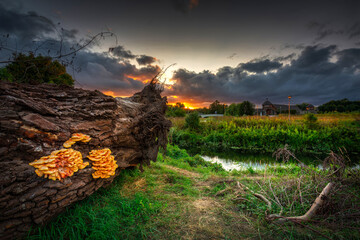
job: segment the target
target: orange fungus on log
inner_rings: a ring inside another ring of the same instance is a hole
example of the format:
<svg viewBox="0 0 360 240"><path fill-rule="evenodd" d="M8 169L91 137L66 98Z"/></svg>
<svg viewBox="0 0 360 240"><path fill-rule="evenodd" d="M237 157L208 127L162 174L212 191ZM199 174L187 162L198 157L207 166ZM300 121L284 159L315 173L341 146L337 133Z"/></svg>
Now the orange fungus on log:
<svg viewBox="0 0 360 240"><path fill-rule="evenodd" d="M85 142L89 142L91 139L91 137L87 135L80 133L74 133L70 139L66 141L63 145L65 148L70 148L74 143L78 141Z"/></svg>
<svg viewBox="0 0 360 240"><path fill-rule="evenodd" d="M80 169L82 169L89 165L89 162L83 162L82 158L82 154L78 151L71 149L63 149L54 151L48 156L41 157L41 158L28 164L36 168L35 172L39 177L43 176L52 180L60 180L69 176L71 176Z"/></svg>
<svg viewBox="0 0 360 240"><path fill-rule="evenodd" d="M111 176L115 175L115 171L118 166L115 161L113 155L111 155L111 150L107 148L99 150L92 150L87 157L92 161L93 161L92 166L92 168L96 170L93 174L92 173L93 178L108 178Z"/></svg>

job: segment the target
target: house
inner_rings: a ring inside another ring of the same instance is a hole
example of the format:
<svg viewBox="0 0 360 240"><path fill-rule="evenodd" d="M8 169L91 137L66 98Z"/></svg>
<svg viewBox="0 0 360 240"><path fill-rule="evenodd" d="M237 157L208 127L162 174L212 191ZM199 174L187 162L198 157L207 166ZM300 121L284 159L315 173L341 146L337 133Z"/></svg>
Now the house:
<svg viewBox="0 0 360 240"><path fill-rule="evenodd" d="M289 109L289 106L285 104L275 104L271 103L267 98L266 100L262 105L263 109L262 107L261 115L267 115L265 116L272 115L276 115L282 113L288 113ZM295 105L290 105L290 113L295 114L301 114L301 110Z"/></svg>

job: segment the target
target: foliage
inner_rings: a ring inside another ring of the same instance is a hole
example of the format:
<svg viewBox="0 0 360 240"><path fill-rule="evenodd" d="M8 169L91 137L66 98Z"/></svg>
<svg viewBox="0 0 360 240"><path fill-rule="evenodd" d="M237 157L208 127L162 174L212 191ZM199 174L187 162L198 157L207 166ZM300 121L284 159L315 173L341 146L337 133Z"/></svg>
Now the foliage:
<svg viewBox="0 0 360 240"><path fill-rule="evenodd" d="M222 104L217 100L215 100L211 105L210 103L209 109L209 113L212 114L224 114L225 112L225 108L226 110L227 106L226 104Z"/></svg>
<svg viewBox="0 0 360 240"><path fill-rule="evenodd" d="M151 216L159 212L162 207L159 201L153 201L147 196L140 192L131 197L123 196L119 190L128 179L133 179L132 175L139 175L139 171L127 171L117 178L117 180L113 183L111 188L100 190L81 202L68 209L45 227L40 227L32 230L29 234L28 239L121 239L130 239L128 238L139 239L146 238L146 233L143 229L146 224L151 220Z"/></svg>
<svg viewBox="0 0 360 240"><path fill-rule="evenodd" d="M318 118L314 115L316 114L311 113L307 113L306 115L305 113L305 122L312 124L316 123L317 119Z"/></svg>
<svg viewBox="0 0 360 240"><path fill-rule="evenodd" d="M185 119L185 127L191 130L196 130L200 128L200 117L198 113L197 112L193 112L189 114L188 114L186 118Z"/></svg>
<svg viewBox="0 0 360 240"><path fill-rule="evenodd" d="M51 57L46 57L40 55L36 56L31 52L27 55L22 53L14 54L14 61L5 67L6 71L2 70L0 74L0 80L9 80L14 82L23 83L37 84L44 83L51 83L68 85L72 86L74 83L74 81L70 75L66 71L66 67L57 61L53 61Z"/></svg>
<svg viewBox="0 0 360 240"><path fill-rule="evenodd" d="M310 118L312 122L307 123L303 121L303 116L299 116L299 120L294 120L290 122L286 118L269 118L265 117L261 118L247 118L243 117L239 118L219 118L202 122L200 132L189 131L185 128L178 127L180 121L176 122L170 136L173 143L178 145L182 148L191 149L197 148L200 150L225 151L231 149L236 149L255 152L272 152L286 144L291 145L291 150L297 153L318 154L326 154L332 151L337 151L339 147L345 147L351 155L356 156L360 153L360 147L359 143L360 135L360 127L357 121L344 120L335 122L332 118L325 123L323 120L314 122L314 116Z"/></svg>
<svg viewBox="0 0 360 240"><path fill-rule="evenodd" d="M233 103L226 109L226 113L225 114L229 116L238 116L249 115L249 116L253 115L255 111L254 106L255 105L248 101L244 101L244 102L236 104L237 103Z"/></svg>
<svg viewBox="0 0 360 240"><path fill-rule="evenodd" d="M329 204L317 214L317 218L310 222L299 224L290 222L278 225L265 220L266 203L260 200L247 190L239 189L237 182L262 195L271 200L272 209L269 214L278 213L282 210L282 216L300 216L308 210L325 184L317 180L320 173L327 177L330 172L317 169L315 175L310 174L301 166L293 164L270 166L263 171L250 168L240 171L225 171L220 165L204 161L199 155L191 156L184 150L175 145L168 145L166 152L159 153L157 162L145 167L145 171L133 170L124 170L107 189L101 189L88 198L74 205L45 226L37 227L30 231L27 239L180 239L184 237L184 232L189 239L321 239L328 236L334 239L359 239L359 232L353 230L359 228L358 208L359 204L359 183L347 177L339 184L339 188L331 194ZM358 169L351 176L359 179Z"/></svg>
<svg viewBox="0 0 360 240"><path fill-rule="evenodd" d="M12 82L14 81L14 77L10 74L6 68L0 68L0 81L5 81Z"/></svg>
<svg viewBox="0 0 360 240"><path fill-rule="evenodd" d="M318 110L321 112L351 112L360 111L360 101L349 101L349 100L345 98L345 99L335 101L333 100L322 105L318 107Z"/></svg>
<svg viewBox="0 0 360 240"><path fill-rule="evenodd" d="M167 111L166 112L166 116L169 117L185 117L186 113L184 104L183 104L179 102L174 105L175 106L168 105Z"/></svg>

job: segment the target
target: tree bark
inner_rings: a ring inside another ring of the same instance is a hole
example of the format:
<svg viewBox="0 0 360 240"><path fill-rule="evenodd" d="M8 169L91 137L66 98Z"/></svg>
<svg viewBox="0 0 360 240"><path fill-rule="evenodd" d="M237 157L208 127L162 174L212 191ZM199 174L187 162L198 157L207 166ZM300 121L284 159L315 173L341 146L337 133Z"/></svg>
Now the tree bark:
<svg viewBox="0 0 360 240"><path fill-rule="evenodd" d="M124 99L107 96L98 91L91 91L66 86L17 84L0 82L0 234L0 239L12 239L22 237L33 224L44 224L61 212L69 205L90 195L100 188L110 184L122 169L132 166L146 164L156 160L159 147L166 147L167 135L171 122L165 118L166 102L166 97L161 98L159 86L153 83L145 87L143 91ZM89 166L60 181L55 181L40 177L35 174L34 169L29 163L56 150L63 148L62 144L71 137L72 133L81 133L89 135L92 139L87 143L77 143L71 147L82 153L84 162L89 161L86 157L90 151L96 149L109 148L114 156L118 166L114 177L96 179L92 178L93 169Z"/></svg>

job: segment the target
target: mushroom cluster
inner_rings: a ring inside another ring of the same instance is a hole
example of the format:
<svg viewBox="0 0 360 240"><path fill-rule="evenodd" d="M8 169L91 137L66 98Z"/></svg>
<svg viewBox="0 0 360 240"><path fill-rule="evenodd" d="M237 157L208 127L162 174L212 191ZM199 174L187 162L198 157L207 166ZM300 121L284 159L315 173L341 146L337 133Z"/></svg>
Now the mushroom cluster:
<svg viewBox="0 0 360 240"><path fill-rule="evenodd" d="M54 151L48 156L41 157L41 158L28 164L36 168L35 172L39 177L43 176L52 180L60 180L69 176L71 176L80 169L82 169L89 165L89 162L83 162L82 158L82 154L78 151L71 149L63 149Z"/></svg>
<svg viewBox="0 0 360 240"><path fill-rule="evenodd" d="M91 139L91 137L87 135L80 133L74 133L70 139L66 141L63 145L65 148L70 148L74 143L78 141L85 142L89 142Z"/></svg>
<svg viewBox="0 0 360 240"><path fill-rule="evenodd" d="M93 178L108 178L111 176L115 175L115 171L118 166L115 161L113 155L111 155L111 150L107 148L99 150L92 150L87 157L88 158L92 161L93 161L92 166L92 168L96 170L93 174L92 173Z"/></svg>

